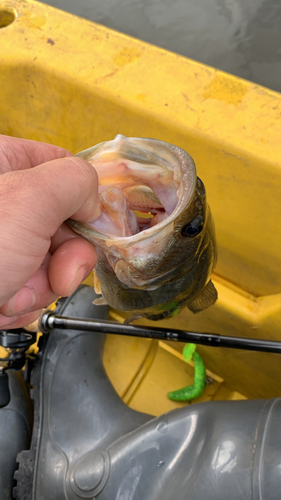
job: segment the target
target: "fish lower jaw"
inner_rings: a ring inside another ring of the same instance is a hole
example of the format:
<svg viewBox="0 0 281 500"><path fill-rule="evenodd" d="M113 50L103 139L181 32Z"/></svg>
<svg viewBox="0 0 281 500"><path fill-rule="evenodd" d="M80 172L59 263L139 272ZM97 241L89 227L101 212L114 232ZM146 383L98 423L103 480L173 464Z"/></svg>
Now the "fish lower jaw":
<svg viewBox="0 0 281 500"><path fill-rule="evenodd" d="M145 275L145 271L140 271L131 264L125 260L112 256L114 255L107 254L106 256L109 265L114 273L116 277L119 281L127 286L132 289L138 289L142 290L151 291L155 290L162 286L166 282L171 280L175 280L177 276L180 280L182 277L182 272L176 268L170 269L162 274L155 273L153 277ZM191 270L189 269L185 271L188 273Z"/></svg>
<svg viewBox="0 0 281 500"><path fill-rule="evenodd" d="M135 289L156 290L161 284L155 284L155 278L151 280L152 279L147 279L137 273L137 271L123 261L118 261L114 267L114 271L118 280L130 288Z"/></svg>

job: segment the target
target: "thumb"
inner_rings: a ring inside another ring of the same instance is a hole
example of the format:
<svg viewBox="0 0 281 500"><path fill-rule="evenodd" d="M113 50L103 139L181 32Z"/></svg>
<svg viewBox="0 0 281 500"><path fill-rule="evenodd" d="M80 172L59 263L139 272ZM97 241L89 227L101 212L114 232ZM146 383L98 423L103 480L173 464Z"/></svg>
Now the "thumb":
<svg viewBox="0 0 281 500"><path fill-rule="evenodd" d="M2 283L0 293L0 306L10 296L12 296L22 287L41 265L50 247L51 238L65 219L70 217L84 221L93 220L99 216L98 199L98 179L95 169L83 159L71 157L51 161L27 170L9 172L0 176L0 232L1 236L0 247L0 274Z"/></svg>

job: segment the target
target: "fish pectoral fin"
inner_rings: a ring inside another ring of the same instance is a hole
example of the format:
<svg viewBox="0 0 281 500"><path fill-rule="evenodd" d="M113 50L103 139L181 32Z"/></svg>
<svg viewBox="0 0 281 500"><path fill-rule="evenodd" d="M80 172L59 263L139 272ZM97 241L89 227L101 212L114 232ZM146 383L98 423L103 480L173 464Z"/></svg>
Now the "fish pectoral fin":
<svg viewBox="0 0 281 500"><path fill-rule="evenodd" d="M217 291L211 280L210 280L198 297L188 305L188 307L194 314L199 312L207 308L215 303L218 297Z"/></svg>
<svg viewBox="0 0 281 500"><path fill-rule="evenodd" d="M105 297L99 297L95 299L92 303L95 305L100 306L104 305L108 305L108 304L104 298Z"/></svg>
<svg viewBox="0 0 281 500"><path fill-rule="evenodd" d="M96 294L99 295L101 294L101 287L100 282L97 276L95 270L94 272L94 277L93 275L94 281L94 289Z"/></svg>
<svg viewBox="0 0 281 500"><path fill-rule="evenodd" d="M101 295L101 287L100 282L95 272L94 273L94 288L95 292L97 295ZM108 305L107 301L105 300L103 296L96 298L92 303L95 305L99 306Z"/></svg>

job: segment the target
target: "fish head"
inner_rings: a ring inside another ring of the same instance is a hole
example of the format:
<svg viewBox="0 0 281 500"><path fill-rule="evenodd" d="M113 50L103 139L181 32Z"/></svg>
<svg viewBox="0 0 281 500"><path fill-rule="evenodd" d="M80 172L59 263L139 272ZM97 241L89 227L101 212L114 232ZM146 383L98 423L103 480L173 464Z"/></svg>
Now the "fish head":
<svg viewBox="0 0 281 500"><path fill-rule="evenodd" d="M77 155L91 162L98 174L101 215L97 220L84 223L72 220L68 221L72 228L95 245L98 253L98 261L97 272L105 278L112 271L121 286L133 290L153 291L156 302L160 303L164 301L159 292L168 285L174 287L178 302L184 303L208 282L216 259L216 250L213 221L206 199L204 184L197 176L194 162L188 153L174 145L153 139L129 138L119 135L112 141L102 143ZM102 295L109 295L101 280Z"/></svg>

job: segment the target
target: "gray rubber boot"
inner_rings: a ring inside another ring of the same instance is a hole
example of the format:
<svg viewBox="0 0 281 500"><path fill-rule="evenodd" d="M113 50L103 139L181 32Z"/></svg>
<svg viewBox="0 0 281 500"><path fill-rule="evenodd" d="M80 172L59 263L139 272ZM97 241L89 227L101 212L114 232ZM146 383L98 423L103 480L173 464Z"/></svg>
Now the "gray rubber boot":
<svg viewBox="0 0 281 500"><path fill-rule="evenodd" d="M33 376L36 398L35 429L30 452L23 453L18 476L17 500L74 500L83 499L118 500L279 500L281 488L281 400L214 402L188 406L156 418L129 409L121 400L114 390L104 371L102 360L103 335L95 333L53 330L42 352L42 360ZM93 289L82 287L61 306L59 312L69 316L106 318L106 309L91 305L95 295Z"/></svg>
<svg viewBox="0 0 281 500"><path fill-rule="evenodd" d="M107 472L108 452L102 451L121 436L137 428L152 417L132 410L124 404L115 391L105 372L102 361L102 357L105 335L90 332L53 330L49 335L44 336L40 362L36 366L32 378L34 389L35 408L34 427L31 449L21 454L15 495L18 500L45 499L54 499L58 500L68 498L66 491L66 484L70 484L73 471L81 458L91 451L90 480L96 495L102 484L103 466ZM59 302L58 313L75 317L107 319L109 309L105 306L96 306L91 303L97 297L93 289L87 286L81 286L70 298Z"/></svg>
<svg viewBox="0 0 281 500"><path fill-rule="evenodd" d="M9 381L10 401L8 405L0 409L0 500L11 500L14 482L14 473L17 467L16 457L20 451L29 447L31 438L32 416L32 407L27 388L20 371L7 370Z"/></svg>

